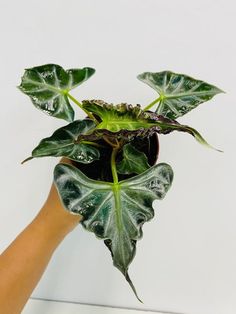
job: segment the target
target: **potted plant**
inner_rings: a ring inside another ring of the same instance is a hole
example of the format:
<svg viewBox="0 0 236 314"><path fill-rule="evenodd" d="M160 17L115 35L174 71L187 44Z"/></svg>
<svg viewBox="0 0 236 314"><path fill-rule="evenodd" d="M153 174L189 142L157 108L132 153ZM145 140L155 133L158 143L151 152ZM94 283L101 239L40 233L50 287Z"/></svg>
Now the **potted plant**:
<svg viewBox="0 0 236 314"><path fill-rule="evenodd" d="M179 131L189 133L201 144L211 147L194 128L179 123L175 120L222 91L217 87L185 75L166 71L154 73L146 72L138 75L138 79L155 89L158 95L156 99L144 108L139 105L131 105L124 103L113 105L100 100L85 100L80 102L71 95L70 91L89 79L96 71L88 67L77 69L64 70L60 65L49 64L26 69L19 87L21 91L29 96L36 108L53 117L65 120L69 123L58 129L50 136L41 140L30 156L24 162L33 158L52 156L57 157L66 157L72 161L72 165L64 164L57 164L54 170L54 181L65 209L74 214L79 214L83 217L82 224L85 229L94 233L98 239L102 239L110 251L114 264L123 274L139 300L134 286L128 274L128 268L135 255L136 249L136 243L142 236L142 225L154 217L153 200L162 200L172 184L173 176L173 171L169 164L163 163L156 164L159 149L158 134L167 134L174 131ZM71 102L79 106L85 112L85 119L74 120L74 112Z"/></svg>

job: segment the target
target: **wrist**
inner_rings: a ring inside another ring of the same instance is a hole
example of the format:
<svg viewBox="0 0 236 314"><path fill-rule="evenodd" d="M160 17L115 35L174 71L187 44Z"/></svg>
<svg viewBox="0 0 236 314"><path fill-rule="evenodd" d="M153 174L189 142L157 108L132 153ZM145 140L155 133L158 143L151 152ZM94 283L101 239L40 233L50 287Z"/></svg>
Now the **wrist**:
<svg viewBox="0 0 236 314"><path fill-rule="evenodd" d="M45 203L36 218L36 222L44 225L53 232L60 235L60 234L65 235L74 229L82 219L82 216L72 214L64 208L56 188L53 183L48 197Z"/></svg>
<svg viewBox="0 0 236 314"><path fill-rule="evenodd" d="M46 233L51 237L52 236L62 238L68 234L70 232L78 225L82 218L82 216L78 215L74 215L65 210L63 207L55 208L51 208L46 204L45 204L40 211L38 215L34 218L34 223L43 228Z"/></svg>

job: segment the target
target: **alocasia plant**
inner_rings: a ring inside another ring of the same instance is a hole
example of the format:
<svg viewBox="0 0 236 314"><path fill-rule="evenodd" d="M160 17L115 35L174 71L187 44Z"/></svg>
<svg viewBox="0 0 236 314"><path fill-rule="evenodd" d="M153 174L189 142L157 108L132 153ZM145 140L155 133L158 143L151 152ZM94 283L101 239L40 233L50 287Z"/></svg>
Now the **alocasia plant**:
<svg viewBox="0 0 236 314"><path fill-rule="evenodd" d="M80 102L71 95L70 91L85 81L96 71L88 67L77 69L64 70L60 65L48 64L25 70L19 89L30 97L34 105L48 115L66 120L70 123L58 129L50 136L41 140L30 156L24 162L33 158L49 156L57 157L62 156L72 160L72 165L58 164L54 170L54 181L65 209L74 214L80 214L82 218L82 224L86 230L93 232L97 238L102 239L110 251L114 264L123 274L139 300L136 290L128 274L128 268L135 255L136 249L136 243L142 236L142 225L154 217L153 200L162 200L172 184L173 176L173 169L166 163L155 164L159 149L158 134L167 134L174 131L186 132L193 136L199 143L211 147L195 129L189 126L180 124L176 119L192 110L202 103L209 100L215 95L222 92L219 88L188 76L167 71L157 73L147 72L138 75L138 79L155 89L159 95L154 101L142 109L140 105L129 105L125 103L115 105L99 100L85 100ZM74 121L74 111L71 105L71 100L85 112L86 118ZM150 110L155 107L155 111Z"/></svg>

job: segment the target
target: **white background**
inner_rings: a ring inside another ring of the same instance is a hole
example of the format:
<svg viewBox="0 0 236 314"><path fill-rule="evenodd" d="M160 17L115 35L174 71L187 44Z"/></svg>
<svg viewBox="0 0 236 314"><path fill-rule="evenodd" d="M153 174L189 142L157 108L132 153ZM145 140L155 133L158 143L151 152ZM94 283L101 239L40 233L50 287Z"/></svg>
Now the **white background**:
<svg viewBox="0 0 236 314"><path fill-rule="evenodd" d="M202 147L189 135L177 133L161 137L161 149L160 160L171 164L175 172L174 184L165 200L156 204L156 218L144 226L144 238L139 243L136 257L130 268L130 274L145 305L139 304L122 276L112 265L110 255L103 243L80 227L67 237L54 256L44 276L33 295L42 298L126 307L198 314L234 314L236 310L236 243L235 168L236 96L235 86L236 54L235 34L236 24L236 9L234 0L163 1L155 0L94 0L8 1L0 0L0 33L1 45L0 52L1 124L1 177L0 250L4 249L35 215L45 201L52 178L52 172L57 160L52 158L34 160L22 166L19 162L27 157L41 138L49 136L56 129L66 123L47 116L35 109L28 98L16 89L25 68L52 62L59 64L66 68L90 66L96 68L97 74L72 94L81 100L96 98L116 103L125 101L134 104L138 103L146 105L156 97L155 91L136 79L136 75L145 71L170 70L190 75L216 85L227 92L206 103L179 120L198 129L212 145L224 150L222 154ZM82 117L82 113L77 109L77 117Z"/></svg>

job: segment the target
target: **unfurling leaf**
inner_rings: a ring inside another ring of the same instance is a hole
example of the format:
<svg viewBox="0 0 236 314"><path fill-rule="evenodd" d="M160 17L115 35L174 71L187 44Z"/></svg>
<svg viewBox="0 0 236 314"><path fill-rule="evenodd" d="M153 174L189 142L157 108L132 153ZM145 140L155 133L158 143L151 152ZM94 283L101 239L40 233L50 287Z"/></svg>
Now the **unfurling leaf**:
<svg viewBox="0 0 236 314"><path fill-rule="evenodd" d="M117 172L121 174L131 174L136 173L134 174L139 174L145 171L150 168L147 157L144 153L139 151L135 147L130 144L126 144L123 148L123 158L121 162L117 164Z"/></svg>
<svg viewBox="0 0 236 314"><path fill-rule="evenodd" d="M55 167L54 174L54 180L65 208L69 211L76 214L81 214L83 217L82 225L89 231L94 232L96 236L104 240L105 244L111 251L114 266L122 272L132 288L137 297L137 294L133 284L128 275L128 268L135 255L136 249L136 241L140 239L142 235L142 225L154 217L154 212L152 204L155 199L163 199L171 185L173 177L173 171L169 165L163 163L152 167L141 174L115 184L114 183L91 180L75 167L68 165L59 164Z"/></svg>
<svg viewBox="0 0 236 314"><path fill-rule="evenodd" d="M69 102L67 94L71 90L81 84L94 74L95 70L92 68L87 67L80 69L74 69L64 70L61 66L54 64L47 64L27 69L26 69L21 82L19 89L30 97L33 103L37 108L50 115L59 118L72 122L74 119L74 111Z"/></svg>
<svg viewBox="0 0 236 314"><path fill-rule="evenodd" d="M124 104L115 105L111 104L107 104L102 101L96 100L92 100L90 101L83 101L83 108L93 113L99 117L101 121L100 122L93 131L83 137L88 140L101 138L105 134L111 138L115 137L116 138L120 137L129 141L136 136L146 136L150 133L156 132L160 134L167 134L173 131L185 132L191 134L199 143L211 148L216 149L209 145L197 130L186 125L182 125L175 120L157 114L153 112L144 111L137 105L135 106Z"/></svg>
<svg viewBox="0 0 236 314"><path fill-rule="evenodd" d="M53 133L52 136L42 139L37 147L32 151L32 155L31 159L35 157L43 157L47 156L62 157L62 156L85 164L90 163L95 160L99 159L100 155L99 150L95 147L85 143L77 141L78 136L87 132L91 130L95 127L95 123L91 120L86 119L84 120L78 120L71 123L65 126L60 128Z"/></svg>
<svg viewBox="0 0 236 314"><path fill-rule="evenodd" d="M160 96L159 99L159 103L157 108L156 113L162 115L171 119L175 119L187 113L196 107L200 104L209 100L215 95L224 92L218 88L203 81L195 79L186 75L182 74L175 73L167 71L153 73L151 72L145 72L137 76L137 78L151 87L157 91Z"/></svg>
<svg viewBox="0 0 236 314"><path fill-rule="evenodd" d="M119 104L117 105L109 104L101 100L84 100L82 103L83 108L88 111L92 113L96 116L100 118L100 124L96 127L99 129L106 129L113 132L116 132L122 129L135 130L144 127L149 127L148 123L150 114L143 111L139 105L134 106L124 103Z"/></svg>

